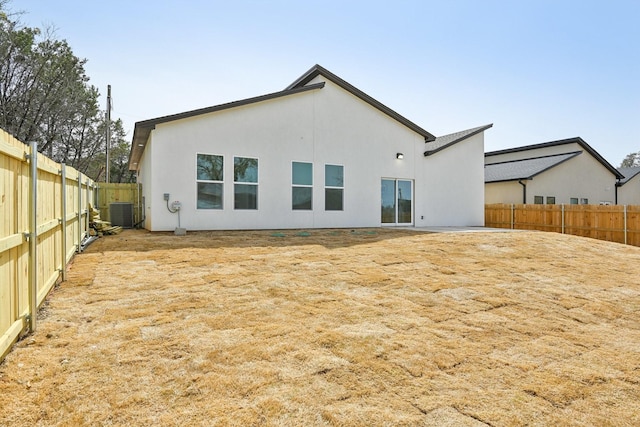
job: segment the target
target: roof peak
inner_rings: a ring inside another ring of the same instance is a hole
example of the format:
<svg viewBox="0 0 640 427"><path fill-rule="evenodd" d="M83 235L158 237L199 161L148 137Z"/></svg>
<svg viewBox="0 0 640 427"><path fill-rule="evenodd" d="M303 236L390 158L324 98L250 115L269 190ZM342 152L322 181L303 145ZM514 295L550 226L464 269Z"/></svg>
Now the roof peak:
<svg viewBox="0 0 640 427"><path fill-rule="evenodd" d="M320 75L335 84L394 119L425 138L425 142L433 141L437 138L429 132L375 99L349 83L317 63L301 76L284 89L285 91L303 87L315 78Z"/></svg>

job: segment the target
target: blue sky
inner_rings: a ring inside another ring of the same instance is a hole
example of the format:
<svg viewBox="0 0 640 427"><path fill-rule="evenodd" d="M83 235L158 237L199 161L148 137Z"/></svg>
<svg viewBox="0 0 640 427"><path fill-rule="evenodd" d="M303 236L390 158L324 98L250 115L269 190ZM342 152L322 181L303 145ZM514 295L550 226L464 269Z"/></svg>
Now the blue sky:
<svg viewBox="0 0 640 427"><path fill-rule="evenodd" d="M26 26L55 26L57 38L66 39L78 57L87 58L86 72L102 95L101 106L104 110L107 85L111 83L114 106L112 117L122 118L131 138L134 122L282 90L316 63L321 65L434 134L441 135L489 123L495 126L484 134L487 151L580 136L616 167L627 154L640 149L640 1L545 0L349 1L304 2L300 1L134 0L101 2L93 0L13 0L8 8L25 12L20 19Z"/></svg>

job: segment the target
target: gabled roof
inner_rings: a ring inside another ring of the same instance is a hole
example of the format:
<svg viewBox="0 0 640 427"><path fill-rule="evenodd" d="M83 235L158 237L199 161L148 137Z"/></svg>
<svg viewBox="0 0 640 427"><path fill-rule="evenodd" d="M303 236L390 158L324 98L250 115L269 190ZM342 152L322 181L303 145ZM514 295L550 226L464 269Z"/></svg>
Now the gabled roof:
<svg viewBox="0 0 640 427"><path fill-rule="evenodd" d="M635 176L640 174L640 166L635 166L637 167L632 167L618 168L618 171L625 177L619 181L618 185L621 186L628 182L635 177Z"/></svg>
<svg viewBox="0 0 640 427"><path fill-rule="evenodd" d="M367 103L424 137L426 142L435 140L435 136L383 104L376 100L339 77L321 66L317 64L310 69L286 88L284 90L290 90L302 87L308 83L316 77L320 75Z"/></svg>
<svg viewBox="0 0 640 427"><path fill-rule="evenodd" d="M559 140L543 143L494 151L485 153L485 159L492 156L538 149L542 148L558 146L576 143L578 144L586 151L597 160L606 168L619 179L621 179L625 177L614 167L608 162L596 151L590 146L580 137L575 137L573 138Z"/></svg>
<svg viewBox="0 0 640 427"><path fill-rule="evenodd" d="M582 151L573 152L518 160L508 161L485 165L485 183L525 180L533 179L537 175L558 165L582 153Z"/></svg>
<svg viewBox="0 0 640 427"><path fill-rule="evenodd" d="M157 124L165 123L228 109L265 101L312 90L320 89L324 87L324 83L319 83L290 90L286 90L232 102L217 105L176 114L164 116L135 123L131 152L129 158L129 170L136 170L135 166L141 157L146 145L150 132L154 129Z"/></svg>
<svg viewBox="0 0 640 427"><path fill-rule="evenodd" d="M474 128L438 137L433 141L427 142L424 156L429 156L448 147L464 140L472 136L491 128L494 124L489 124L487 125L481 126Z"/></svg>

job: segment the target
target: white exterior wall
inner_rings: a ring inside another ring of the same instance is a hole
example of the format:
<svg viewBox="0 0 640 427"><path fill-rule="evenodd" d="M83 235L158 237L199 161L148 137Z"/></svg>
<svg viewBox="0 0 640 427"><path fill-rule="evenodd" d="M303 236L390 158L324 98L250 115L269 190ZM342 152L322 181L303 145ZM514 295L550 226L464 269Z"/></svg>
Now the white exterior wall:
<svg viewBox="0 0 640 427"><path fill-rule="evenodd" d="M381 178L394 178L414 180L414 218L425 217L415 225L483 225L482 185L483 181L483 135L478 135L470 145L466 141L428 158L423 157L425 145L423 137L328 80L323 88L157 125L151 133L141 164L141 177L146 204L147 217L146 228L155 231L169 231L178 227L178 215L168 212L162 193L170 193L171 201L179 200L182 204L179 226L192 230L360 227L376 227L381 225ZM224 155L224 209L196 209L196 153ZM258 158L258 210L234 210L233 156ZM292 186L291 169L293 161L313 163L313 211L292 210ZM344 165L344 211L324 211L324 168L325 164ZM472 153L467 155L461 147L472 146ZM398 152L404 153L404 160L395 159ZM428 196L438 200L430 204L425 201ZM457 155L448 154L448 150L457 150ZM309 84L324 80L320 76ZM451 185L456 185L457 191L450 191ZM437 183L422 182L430 178ZM472 164L482 171L479 175ZM416 213L416 201L421 211ZM481 186L471 184L475 179Z"/></svg>
<svg viewBox="0 0 640 427"><path fill-rule="evenodd" d="M484 158L484 133L479 133L459 143L426 157L424 165L418 172L418 194L425 195L417 200L416 213L416 226L449 226L453 225L468 226L484 226L484 163L478 160Z"/></svg>
<svg viewBox="0 0 640 427"><path fill-rule="evenodd" d="M618 188L618 205L640 205L640 173L631 179L622 186Z"/></svg>
<svg viewBox="0 0 640 427"><path fill-rule="evenodd" d="M485 183L485 203L488 204L502 203L511 204L519 204L523 203L523 186L516 181L507 181L505 182ZM534 203L532 198L530 203Z"/></svg>

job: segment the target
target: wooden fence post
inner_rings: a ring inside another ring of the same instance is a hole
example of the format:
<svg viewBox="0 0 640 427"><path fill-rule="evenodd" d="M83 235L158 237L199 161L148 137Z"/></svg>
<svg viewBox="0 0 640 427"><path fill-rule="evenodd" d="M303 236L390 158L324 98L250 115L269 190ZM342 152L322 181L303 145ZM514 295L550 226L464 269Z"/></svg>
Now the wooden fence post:
<svg viewBox="0 0 640 427"><path fill-rule="evenodd" d="M36 330L37 306L37 206L37 186L38 182L37 157L37 142L33 140L30 144L31 148L29 158L30 162L29 189L29 231L28 235L29 239L28 272L29 278L29 328L32 333Z"/></svg>
<svg viewBox="0 0 640 427"><path fill-rule="evenodd" d="M624 225L624 244L627 244L627 205L624 205L623 207Z"/></svg>
<svg viewBox="0 0 640 427"><path fill-rule="evenodd" d="M67 199L66 190L66 164L62 162L61 167L61 202L62 216L61 229L62 237L61 235L62 257L62 280L66 281L67 248L67 208L66 197Z"/></svg>
<svg viewBox="0 0 640 427"><path fill-rule="evenodd" d="M511 204L511 229L514 229L515 227L515 205L513 204Z"/></svg>
<svg viewBox="0 0 640 427"><path fill-rule="evenodd" d="M561 204L561 233L564 234L565 234L565 205L563 204Z"/></svg>
<svg viewBox="0 0 640 427"><path fill-rule="evenodd" d="M78 171L78 191L77 195L78 199L78 203L77 208L78 208L77 217L77 228L78 226L77 234L77 238L76 253L80 253L81 249L82 233L82 174Z"/></svg>

